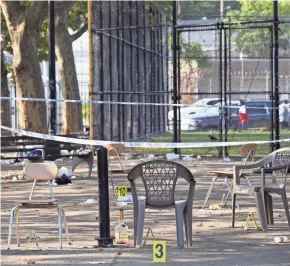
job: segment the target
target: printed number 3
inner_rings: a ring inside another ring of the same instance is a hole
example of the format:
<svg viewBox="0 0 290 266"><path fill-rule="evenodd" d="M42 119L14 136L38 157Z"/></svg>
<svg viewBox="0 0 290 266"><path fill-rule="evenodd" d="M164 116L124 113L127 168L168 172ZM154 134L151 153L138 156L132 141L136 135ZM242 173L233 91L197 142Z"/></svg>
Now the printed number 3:
<svg viewBox="0 0 290 266"><path fill-rule="evenodd" d="M161 244L157 244L156 247L156 249L160 248L158 249L160 250L156 250L160 253L159 254L155 253L155 255L158 259L162 258L164 254L163 253L163 245Z"/></svg>

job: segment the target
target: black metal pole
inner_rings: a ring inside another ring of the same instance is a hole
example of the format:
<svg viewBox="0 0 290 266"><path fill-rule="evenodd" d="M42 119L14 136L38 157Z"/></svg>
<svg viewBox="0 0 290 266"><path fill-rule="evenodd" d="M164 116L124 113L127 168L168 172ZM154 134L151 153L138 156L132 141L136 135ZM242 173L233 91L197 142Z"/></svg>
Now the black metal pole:
<svg viewBox="0 0 290 266"><path fill-rule="evenodd" d="M98 179L99 185L98 183L99 191L99 232L98 245L101 247L113 247L113 239L110 235L110 224L109 195L109 191L108 170L107 149L103 147L97 148L98 170Z"/></svg>
<svg viewBox="0 0 290 266"><path fill-rule="evenodd" d="M219 141L222 142L223 140L223 134L222 121L222 117L223 109L222 111L223 99L223 71L223 63L222 58L223 60L222 48L222 44L223 42L222 37L223 23L218 23L219 33L220 34L219 39L219 67L220 65L219 74L219 78L220 92L219 90L220 96L220 103L221 105L219 117ZM223 151L222 147L218 149L219 151L219 155L217 156L222 157L223 155Z"/></svg>
<svg viewBox="0 0 290 266"><path fill-rule="evenodd" d="M172 99L174 104L178 103L177 73L177 34L176 30L177 20L177 3L176 1L172 1L172 42L173 40L172 48L173 68L173 95ZM173 142L178 142L178 120L177 118L178 110L177 106L173 106ZM174 153L178 155L179 152L177 148L174 148Z"/></svg>
<svg viewBox="0 0 290 266"><path fill-rule="evenodd" d="M177 50L178 48L177 57L177 81L178 87L177 91L178 95L180 95L181 81L181 61L181 50L179 49L180 45L181 32L177 32ZM178 119L178 142L181 142L181 112L180 106L177 107L178 112L178 116L180 119ZM178 97L178 104L180 104L180 97ZM179 151L180 153L180 150Z"/></svg>
<svg viewBox="0 0 290 266"><path fill-rule="evenodd" d="M274 121L274 109L275 105L274 100L274 77L273 72L274 66L273 47L274 47L273 40L273 28L270 28L270 76L271 88L270 97L271 101L270 118L270 127L271 133L270 131L271 141L275 140L274 129L275 122ZM271 153L275 148L275 144L274 143L270 143L270 149Z"/></svg>
<svg viewBox="0 0 290 266"><path fill-rule="evenodd" d="M279 28L278 7L278 0L274 0L273 5L273 9L274 17L273 15L274 36L274 78L275 108L275 141L279 140L280 139L280 135L279 110L279 40ZM281 143L277 142L275 144L275 149L279 149L280 148L280 144Z"/></svg>
<svg viewBox="0 0 290 266"><path fill-rule="evenodd" d="M224 37L224 85L224 105L227 106L227 73L228 75L227 68L227 41L226 30L223 31ZM224 127L224 141L227 142L228 138L227 133L228 135L228 107L224 107L226 108L223 108ZM228 149L225 145L224 150L225 156L228 156Z"/></svg>
<svg viewBox="0 0 290 266"><path fill-rule="evenodd" d="M55 29L54 16L55 18L54 11L54 1L50 1L48 2L49 6L49 81L50 99L56 100L56 85L55 64ZM56 134L56 102L50 102L50 117L49 132L52 136Z"/></svg>
<svg viewBox="0 0 290 266"><path fill-rule="evenodd" d="M229 42L228 55L228 74L229 72L228 79L228 88L229 100L229 104L230 106L232 101L231 96L231 86L232 82L231 75L232 64L231 59L231 48L232 43L231 36L231 18L229 15L229 31L228 29L229 35L229 39L228 44ZM228 128L231 128L231 113L232 113L230 108L229 107L228 118Z"/></svg>

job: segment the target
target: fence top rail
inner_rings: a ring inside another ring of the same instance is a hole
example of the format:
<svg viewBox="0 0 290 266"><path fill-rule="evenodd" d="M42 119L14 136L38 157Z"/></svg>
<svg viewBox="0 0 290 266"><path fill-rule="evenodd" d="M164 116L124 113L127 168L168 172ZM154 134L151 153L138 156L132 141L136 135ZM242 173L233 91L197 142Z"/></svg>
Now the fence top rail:
<svg viewBox="0 0 290 266"><path fill-rule="evenodd" d="M159 25L147 25L143 26L139 25L135 26L115 27L111 28L113 27L103 28L97 28L97 30L94 26L94 30L97 31L102 31L119 30L128 30L133 29L150 28L168 27L172 27L172 25L170 24L161 24Z"/></svg>

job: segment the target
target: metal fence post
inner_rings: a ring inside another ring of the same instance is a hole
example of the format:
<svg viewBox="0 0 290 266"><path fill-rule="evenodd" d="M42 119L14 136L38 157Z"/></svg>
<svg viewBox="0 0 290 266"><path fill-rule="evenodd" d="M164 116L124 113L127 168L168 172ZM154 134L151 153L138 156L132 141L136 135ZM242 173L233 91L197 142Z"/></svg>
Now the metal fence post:
<svg viewBox="0 0 290 266"><path fill-rule="evenodd" d="M220 34L219 39L219 63L220 67L219 72L220 77L219 82L220 80L219 86L220 84L220 89L219 93L221 106L219 117L219 141L222 142L223 140L223 131L222 120L223 112L222 108L223 102L223 74L223 64L222 60L223 58L222 51L222 47L223 41L222 39L223 23L219 23L217 24L219 31ZM218 156L221 157L223 156L223 149L221 148L220 147Z"/></svg>
<svg viewBox="0 0 290 266"><path fill-rule="evenodd" d="M172 34L173 34L172 38L173 42L172 46L173 60L173 95L172 100L173 98L173 103L176 104L178 103L178 95L177 86L178 88L177 79L177 32L176 28L177 22L177 3L176 1L172 1ZM178 140L178 120L177 113L178 115L178 110L177 106L173 106L173 142L177 142ZM177 148L174 148L174 153L176 154L180 152Z"/></svg>
<svg viewBox="0 0 290 266"><path fill-rule="evenodd" d="M98 189L99 195L99 232L98 245L101 247L113 247L113 238L110 237L110 221L109 198L109 191L108 172L108 168L107 149L103 147L97 148L98 168L98 179L99 185L98 183L99 191Z"/></svg>
<svg viewBox="0 0 290 266"><path fill-rule="evenodd" d="M55 25L54 21L55 17L54 6L54 1L49 0L49 5L49 81L50 99L56 100L56 83L55 64ZM50 105L50 126L49 130L50 134L55 135L56 133L56 102L51 102Z"/></svg>
<svg viewBox="0 0 290 266"><path fill-rule="evenodd" d="M280 133L279 112L279 28L278 7L278 1L274 0L273 5L273 9L274 17L273 15L274 36L274 74L275 104L275 139L276 141L280 139ZM275 144L275 148L276 150L280 148L280 144L281 143L277 142Z"/></svg>

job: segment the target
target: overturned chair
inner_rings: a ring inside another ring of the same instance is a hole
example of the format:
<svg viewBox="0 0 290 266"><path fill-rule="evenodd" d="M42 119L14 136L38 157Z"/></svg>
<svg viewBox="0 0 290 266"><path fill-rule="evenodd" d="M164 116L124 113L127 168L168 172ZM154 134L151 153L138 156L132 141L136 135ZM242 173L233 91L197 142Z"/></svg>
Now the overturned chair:
<svg viewBox="0 0 290 266"><path fill-rule="evenodd" d="M196 182L191 172L185 167L175 162L162 160L155 160L142 163L132 168L128 174L128 180L130 181L133 199L134 217L134 246L141 246L142 242L145 214L145 208L161 210L172 208L176 209L175 210L177 235L177 244L180 248L184 246L184 241L183 224L184 222L187 245L192 246L192 210L194 194ZM189 184L189 188L187 198L179 201L175 200L175 190L178 177L179 178L184 178ZM136 180L140 178L141 179L145 190L146 199L139 199L136 184Z"/></svg>
<svg viewBox="0 0 290 266"><path fill-rule="evenodd" d="M13 230L13 223L15 220L17 241L17 245L20 246L19 219L19 213L20 209L42 209L55 208L57 209L58 217L59 234L60 248L62 248L62 226L64 221L65 230L67 237L68 243L70 243L66 218L64 210L56 204L57 199L54 199L53 189L51 183L57 176L58 172L58 166L54 163L41 163L30 163L26 165L23 171L24 177L31 180L34 180L32 188L30 195L29 200L25 201L14 201L19 204L11 210L10 220L8 240L8 249L10 249L11 242ZM50 191L51 199L45 200L32 200L32 198L37 181L47 181Z"/></svg>

